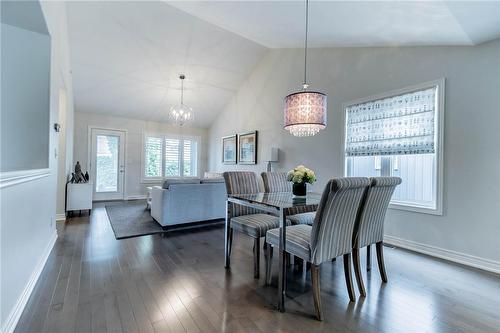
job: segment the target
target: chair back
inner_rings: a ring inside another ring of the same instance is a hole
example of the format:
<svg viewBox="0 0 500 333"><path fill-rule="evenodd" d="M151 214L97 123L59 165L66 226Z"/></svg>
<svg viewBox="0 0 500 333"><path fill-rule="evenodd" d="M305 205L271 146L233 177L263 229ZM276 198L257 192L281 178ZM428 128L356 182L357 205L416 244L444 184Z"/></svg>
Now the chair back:
<svg viewBox="0 0 500 333"><path fill-rule="evenodd" d="M357 216L363 196L370 182L368 178L362 177L351 177L347 178L338 178L330 180L326 186L323 192L312 229L311 234L311 260L313 264L319 264L323 262L347 253L350 253L352 249L352 236Z"/></svg>
<svg viewBox="0 0 500 333"><path fill-rule="evenodd" d="M292 182L287 180L287 173L283 172L262 172L261 174L264 186L265 193L282 192L292 192Z"/></svg>
<svg viewBox="0 0 500 333"><path fill-rule="evenodd" d="M402 181L400 177L374 177L370 179L370 185L366 192L362 201L360 213L357 219L353 235L353 247L360 248L383 241L384 229L384 222L386 213L390 200L395 189Z"/></svg>
<svg viewBox="0 0 500 333"><path fill-rule="evenodd" d="M223 177L225 181L227 193L228 195L243 194L253 194L259 192L259 188L256 175L254 172L238 171L231 171L229 172L224 172ZM257 210L247 207L236 204L231 204L231 217L235 217L239 216L260 213Z"/></svg>

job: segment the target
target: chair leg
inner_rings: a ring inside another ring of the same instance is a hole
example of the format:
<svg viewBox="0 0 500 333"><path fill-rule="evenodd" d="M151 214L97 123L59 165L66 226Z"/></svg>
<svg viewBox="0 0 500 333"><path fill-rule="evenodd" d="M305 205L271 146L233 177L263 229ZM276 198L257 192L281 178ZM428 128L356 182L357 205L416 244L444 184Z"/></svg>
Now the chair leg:
<svg viewBox="0 0 500 333"><path fill-rule="evenodd" d="M361 295L361 296L366 297L366 293L363 280L361 269L360 258L359 253L359 249L355 248L354 247L352 251L353 259L353 263L358 289Z"/></svg>
<svg viewBox="0 0 500 333"><path fill-rule="evenodd" d="M311 267L311 275L313 294L315 310L317 319L321 321L322 319L321 299L320 290L320 265L316 265L312 264Z"/></svg>
<svg viewBox="0 0 500 333"><path fill-rule="evenodd" d="M376 245L377 258L379 270L381 277L382 280L385 284L388 280L387 275L385 267L383 252L383 243L381 242L377 242Z"/></svg>
<svg viewBox="0 0 500 333"><path fill-rule="evenodd" d="M260 257L260 238L255 238L254 243L254 249L253 247L254 253L254 277L255 279L259 279Z"/></svg>
<svg viewBox="0 0 500 333"><path fill-rule="evenodd" d="M353 286L352 276L351 271L351 253L346 253L348 254L344 254L343 258L344 264L344 270L346 283L349 295L350 301L353 302L355 301L355 292Z"/></svg>
<svg viewBox="0 0 500 333"><path fill-rule="evenodd" d="M232 252L233 236L233 230L234 229L230 228L229 237L229 246L228 244L229 250L229 256L230 256Z"/></svg>
<svg viewBox="0 0 500 333"><path fill-rule="evenodd" d="M371 245L368 245L367 248L367 271L371 271Z"/></svg>
<svg viewBox="0 0 500 333"><path fill-rule="evenodd" d="M272 264L272 246L269 244L268 243L265 251L266 255L265 254L266 262L265 283L266 285L270 285L271 284Z"/></svg>
<svg viewBox="0 0 500 333"><path fill-rule="evenodd" d="M286 267L290 267L291 263L291 256L287 251L285 254L286 259L285 257L286 261Z"/></svg>

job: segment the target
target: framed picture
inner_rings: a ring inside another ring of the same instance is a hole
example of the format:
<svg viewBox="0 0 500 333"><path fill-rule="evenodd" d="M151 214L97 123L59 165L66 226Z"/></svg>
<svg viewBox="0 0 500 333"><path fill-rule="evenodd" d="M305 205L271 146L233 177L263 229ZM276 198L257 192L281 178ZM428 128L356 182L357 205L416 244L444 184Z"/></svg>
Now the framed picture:
<svg viewBox="0 0 500 333"><path fill-rule="evenodd" d="M222 160L223 164L236 164L237 162L237 135L235 134L233 135L227 136L222 138L222 148L223 153Z"/></svg>
<svg viewBox="0 0 500 333"><path fill-rule="evenodd" d="M238 153L238 163L243 164L257 164L257 131L247 133L241 134L240 133L238 142L239 146Z"/></svg>

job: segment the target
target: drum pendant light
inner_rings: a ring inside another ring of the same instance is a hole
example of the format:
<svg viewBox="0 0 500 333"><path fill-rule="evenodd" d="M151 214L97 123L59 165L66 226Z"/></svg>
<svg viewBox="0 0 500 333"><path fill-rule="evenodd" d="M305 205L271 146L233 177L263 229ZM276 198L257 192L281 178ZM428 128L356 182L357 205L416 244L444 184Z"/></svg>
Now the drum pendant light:
<svg viewBox="0 0 500 333"><path fill-rule="evenodd" d="M301 91L290 94L284 98L284 128L289 131L292 135L300 137L309 136L313 136L326 127L327 123L327 96L321 92L309 91L307 90L309 86L307 82L307 59L308 37L308 0L306 0L305 21L305 37L304 60L304 79Z"/></svg>

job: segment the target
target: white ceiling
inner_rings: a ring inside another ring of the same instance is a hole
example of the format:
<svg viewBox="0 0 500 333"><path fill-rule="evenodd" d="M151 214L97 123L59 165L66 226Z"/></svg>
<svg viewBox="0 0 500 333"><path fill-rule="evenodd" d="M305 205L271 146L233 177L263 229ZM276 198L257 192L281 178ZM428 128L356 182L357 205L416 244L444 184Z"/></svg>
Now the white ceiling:
<svg viewBox="0 0 500 333"><path fill-rule="evenodd" d="M208 127L238 89L268 48L302 47L304 34L304 1L179 1L155 2L123 1L101 2L68 2L68 19L73 75L74 92L77 111L101 113L148 120L167 121L168 108L180 100L179 73L186 73L185 102L194 109L196 118L193 126ZM310 0L310 30L309 41L311 47L414 45L473 45L500 37L500 2L395 1L341 2Z"/></svg>
<svg viewBox="0 0 500 333"><path fill-rule="evenodd" d="M68 2L68 21L75 102L77 111L98 113L156 121L168 121L168 111L171 106L180 102L180 86L179 73L186 74L184 97L185 103L194 109L195 119L193 126L208 127L249 74L266 49L262 46L183 12L162 2Z"/></svg>
<svg viewBox="0 0 500 333"><path fill-rule="evenodd" d="M417 45L471 45L500 37L500 1L341 1L327 1L309 0L309 42L312 47L359 46ZM167 1L171 5L184 11L270 48L294 48L303 46L305 1Z"/></svg>

